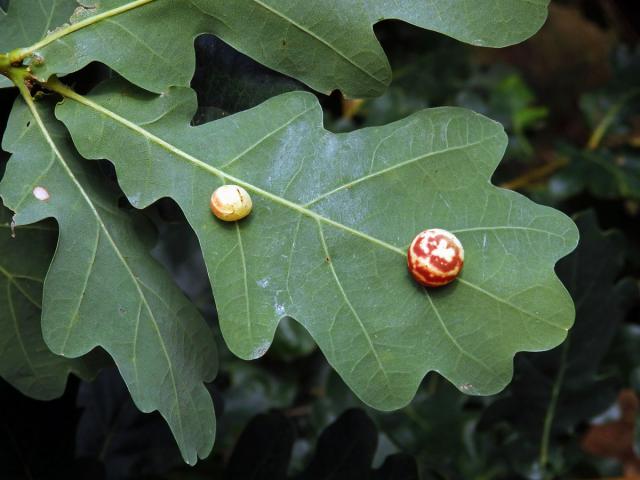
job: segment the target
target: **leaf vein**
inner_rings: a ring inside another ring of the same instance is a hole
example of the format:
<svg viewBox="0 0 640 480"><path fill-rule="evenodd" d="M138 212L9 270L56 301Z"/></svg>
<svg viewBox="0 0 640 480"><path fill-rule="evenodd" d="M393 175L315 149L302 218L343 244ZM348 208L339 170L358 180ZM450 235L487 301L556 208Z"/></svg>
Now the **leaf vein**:
<svg viewBox="0 0 640 480"><path fill-rule="evenodd" d="M495 371L484 362L463 348L449 330L446 325L442 318L440 313L432 299L428 291L425 288L424 293L428 300L430 305L446 335L463 356L465 356L479 365L494 376L494 377L498 378L499 376Z"/></svg>
<svg viewBox="0 0 640 480"><path fill-rule="evenodd" d="M433 151L407 160L370 174L364 176L355 180L339 186L328 192L319 196L303 205L303 208L307 208L321 200L322 200L342 190L350 188L368 180L412 164L419 161L438 155L444 154L469 148L479 145L490 139L500 135L500 133L483 139L479 141L454 147L448 147L442 150Z"/></svg>
<svg viewBox="0 0 640 480"><path fill-rule="evenodd" d="M347 55L326 40L307 28L288 17L281 12L259 0L252 0L258 5L275 15L281 18L291 25L292 25L304 33L310 36L324 45L362 72L367 76L384 87L385 82L380 79L352 59Z"/></svg>
<svg viewBox="0 0 640 480"><path fill-rule="evenodd" d="M335 269L333 261L327 263L338 288L345 302L359 326L376 361L379 371L383 374L387 387L391 392L391 386L389 378L373 342L362 320L349 299L339 278ZM317 220L321 243L327 258L331 258L331 256L326 241L321 223Z"/></svg>

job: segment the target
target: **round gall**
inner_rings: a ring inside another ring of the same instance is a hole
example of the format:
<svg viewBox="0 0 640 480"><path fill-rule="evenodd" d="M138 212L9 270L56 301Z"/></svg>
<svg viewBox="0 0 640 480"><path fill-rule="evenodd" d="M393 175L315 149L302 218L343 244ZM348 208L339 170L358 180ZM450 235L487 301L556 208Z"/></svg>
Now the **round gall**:
<svg viewBox="0 0 640 480"><path fill-rule="evenodd" d="M252 201L247 191L242 187L235 185L223 185L215 190L211 196L210 205L211 210L214 215L221 220L226 221L237 221L249 215L252 209Z"/></svg>
<svg viewBox="0 0 640 480"><path fill-rule="evenodd" d="M457 237L448 231L441 229L429 229L418 234L412 242L408 250L408 267L411 274L416 281L424 286L433 287L443 286L451 282L459 275L464 263L464 249Z"/></svg>

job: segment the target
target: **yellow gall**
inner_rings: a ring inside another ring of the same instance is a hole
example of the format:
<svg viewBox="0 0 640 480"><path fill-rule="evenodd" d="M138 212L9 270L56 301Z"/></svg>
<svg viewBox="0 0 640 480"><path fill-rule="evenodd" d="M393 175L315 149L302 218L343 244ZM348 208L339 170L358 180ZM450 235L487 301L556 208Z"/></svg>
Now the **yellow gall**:
<svg viewBox="0 0 640 480"><path fill-rule="evenodd" d="M211 196L210 205L211 210L214 215L221 220L226 221L237 221L249 215L252 209L252 201L247 191L242 187L235 185L223 185L215 190Z"/></svg>

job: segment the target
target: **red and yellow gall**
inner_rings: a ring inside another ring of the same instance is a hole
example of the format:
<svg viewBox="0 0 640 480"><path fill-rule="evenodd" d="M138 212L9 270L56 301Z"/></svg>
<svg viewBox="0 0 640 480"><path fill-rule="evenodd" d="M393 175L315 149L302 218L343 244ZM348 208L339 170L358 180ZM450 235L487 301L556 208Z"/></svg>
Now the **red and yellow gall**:
<svg viewBox="0 0 640 480"><path fill-rule="evenodd" d="M456 236L445 230L436 228L423 231L415 237L408 249L408 267L411 274L416 281L425 286L432 287L442 286L451 283L459 274L464 264L464 248Z"/></svg>

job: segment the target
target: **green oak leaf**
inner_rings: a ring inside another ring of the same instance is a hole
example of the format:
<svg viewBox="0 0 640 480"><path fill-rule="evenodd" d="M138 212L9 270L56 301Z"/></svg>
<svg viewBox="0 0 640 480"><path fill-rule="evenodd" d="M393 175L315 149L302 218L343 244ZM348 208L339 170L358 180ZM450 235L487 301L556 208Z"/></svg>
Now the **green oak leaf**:
<svg viewBox="0 0 640 480"><path fill-rule="evenodd" d="M40 40L53 30L66 22L78 5L77 0L14 0L9 11L5 12L0 5L0 53L7 52L14 49L27 46ZM0 74L0 89L12 87L13 83L7 78Z"/></svg>
<svg viewBox="0 0 640 480"><path fill-rule="evenodd" d="M44 284L42 327L44 339L53 352L66 357L79 357L99 345L112 356L138 408L146 412L158 410L168 422L186 461L191 464L210 453L216 426L212 400L203 382L213 380L218 366L213 334L197 311L149 253L153 237L144 221L117 208L118 198L104 186L104 179L96 176L78 156L62 124L54 118L52 104L45 100L36 101L30 108L19 98L14 105L3 141L3 148L13 154L0 186L0 193L6 205L14 211L16 225L30 224L49 217L55 218L59 225L58 245Z"/></svg>
<svg viewBox="0 0 640 480"><path fill-rule="evenodd" d="M514 353L550 349L564 339L575 315L572 301L553 271L553 264L576 246L578 235L574 223L559 211L537 205L517 193L493 187L488 180L504 152L507 140L501 125L471 111L455 108L428 109L395 123L336 136L322 128L322 111L315 96L301 92L282 94L252 109L201 126L189 126L196 107L194 91L175 87L160 96L144 92L121 82L107 82L85 98L58 83L52 87L67 96L55 113L66 125L84 158L107 158L115 164L120 184L135 207L141 208L164 196L176 200L199 239L215 296L222 332L232 352L245 359L259 358L268 348L280 319L290 316L304 325L338 373L365 402L380 409L395 409L409 402L426 372L436 370L468 394L490 394L500 390L510 381ZM466 265L459 280L444 289L425 290L411 280L406 267L406 249L417 232L430 227L444 228L456 233L466 248ZM234 223L217 222L209 210L210 193L222 183L240 184L253 196L254 210L246 220Z"/></svg>
<svg viewBox="0 0 640 480"><path fill-rule="evenodd" d="M30 45L45 37L57 28L65 24L78 6L77 0L12 0L6 13L0 7L0 51L5 52Z"/></svg>
<svg viewBox="0 0 640 480"><path fill-rule="evenodd" d="M327 93L338 88L348 97L378 96L391 81L391 69L382 48L374 35L373 24L386 19L397 19L451 36L462 41L482 46L501 47L522 41L535 33L546 19L549 0L408 0L401 2L381 2L377 0L360 0L347 2L336 0L293 2L286 0L113 0L83 1L84 7L75 14L70 27L25 50L25 54L37 53L45 62L33 69L40 79L45 80L52 74L65 74L78 70L92 61L103 62L137 85L155 92L165 91L169 86L188 86L194 71L193 40L200 33L213 33L235 48L271 68L301 80L316 90Z"/></svg>
<svg viewBox="0 0 640 480"><path fill-rule="evenodd" d="M84 359L69 359L53 354L47 347L43 339L40 324L42 292L42 287L47 269L55 250L57 230L54 224L46 222L12 229L10 212L0 204L0 329L2 333L0 344L0 375L24 394L40 400L48 400L59 397L64 391L68 375L72 372L84 378L92 377L94 372L90 364Z"/></svg>

